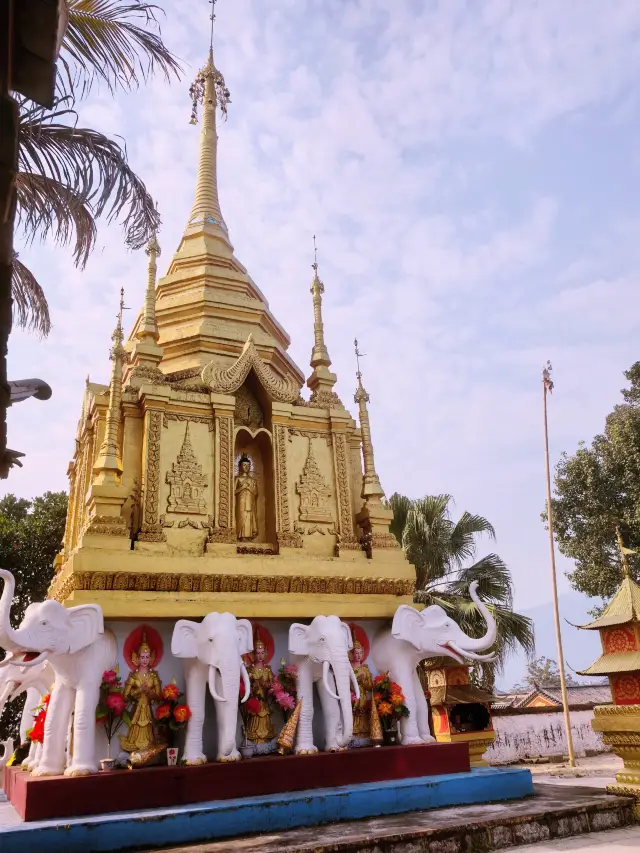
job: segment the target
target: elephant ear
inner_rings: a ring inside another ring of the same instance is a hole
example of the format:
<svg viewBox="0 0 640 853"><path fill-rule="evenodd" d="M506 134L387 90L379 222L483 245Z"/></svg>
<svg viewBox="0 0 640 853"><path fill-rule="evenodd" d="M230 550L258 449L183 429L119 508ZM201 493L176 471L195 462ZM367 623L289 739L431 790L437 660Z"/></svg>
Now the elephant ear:
<svg viewBox="0 0 640 853"><path fill-rule="evenodd" d="M396 611L393 621L391 632L393 637L397 639L401 639L409 642L417 648L420 648L419 641L419 630L422 624L422 613L408 605L401 605Z"/></svg>
<svg viewBox="0 0 640 853"><path fill-rule="evenodd" d="M174 627L171 644L171 651L174 656L180 658L197 658L197 635L199 624L188 620L178 620Z"/></svg>
<svg viewBox="0 0 640 853"><path fill-rule="evenodd" d="M77 652L93 643L104 631L103 614L100 605L89 604L76 606L68 609L67 614L70 624L69 653Z"/></svg>
<svg viewBox="0 0 640 853"><path fill-rule="evenodd" d="M347 649L350 651L353 649L353 638L351 628L345 622L341 621L340 623L342 631L344 636Z"/></svg>
<svg viewBox="0 0 640 853"><path fill-rule="evenodd" d="M289 633L289 640L288 644L290 653L298 655L305 656L309 654L308 633L308 626L300 623L294 623L290 626Z"/></svg>
<svg viewBox="0 0 640 853"><path fill-rule="evenodd" d="M247 654L253 650L253 628L251 622L246 619L237 619L236 626L239 639L239 648L241 656Z"/></svg>

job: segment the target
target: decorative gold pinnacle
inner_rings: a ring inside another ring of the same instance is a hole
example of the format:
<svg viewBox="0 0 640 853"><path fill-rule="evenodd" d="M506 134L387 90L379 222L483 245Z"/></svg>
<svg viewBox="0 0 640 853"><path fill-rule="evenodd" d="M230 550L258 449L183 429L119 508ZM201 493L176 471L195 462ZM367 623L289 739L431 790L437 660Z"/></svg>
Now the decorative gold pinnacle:
<svg viewBox="0 0 640 853"><path fill-rule="evenodd" d="M198 104L202 105L203 121L200 143L199 160L194 203L187 226L187 233L191 234L197 226L198 230L211 226L222 231L224 236L228 241L227 228L222 215L218 196L217 179L217 149L216 106L219 105L222 113L226 117L230 95L221 72L215 67L212 47L210 47L208 60L199 72L190 88L192 103L191 124L196 124L198 120Z"/></svg>
<svg viewBox="0 0 640 853"><path fill-rule="evenodd" d="M384 492L375 469L374 455L367 404L370 398L362 383L362 374L360 368L360 359L363 355L358 348L358 342L356 338L354 342L357 365L357 375L358 385L353 399L359 405L359 417L361 429L364 466L363 484L361 497L368 501L372 498L375 502L384 497Z"/></svg>
<svg viewBox="0 0 640 853"><path fill-rule="evenodd" d="M112 335L113 345L110 352L112 367L109 392L109 399L104 436L94 468L94 474L100 474L107 475L106 479L119 481L122 470L122 464L118 438L121 419L122 385L123 365L126 353L123 346L123 336L122 321L124 307L124 288L120 293L120 303L116 327Z"/></svg>
<svg viewBox="0 0 640 853"><path fill-rule="evenodd" d="M152 341L157 344L159 334L156 319L156 295L155 291L157 271L157 258L162 254L157 238L157 234L153 233L144 251L149 257L147 285L142 319L135 337L140 341Z"/></svg>
<svg viewBox="0 0 640 853"><path fill-rule="evenodd" d="M324 327L322 317L322 296L324 292L324 285L318 275L317 250L316 239L314 234L314 262L312 266L314 274L310 289L313 298L314 318L314 341L310 363L313 371L306 384L312 391L311 401L319 405L325 405L330 408L342 407L342 403L333 389L338 377L330 371L331 360L324 339Z"/></svg>

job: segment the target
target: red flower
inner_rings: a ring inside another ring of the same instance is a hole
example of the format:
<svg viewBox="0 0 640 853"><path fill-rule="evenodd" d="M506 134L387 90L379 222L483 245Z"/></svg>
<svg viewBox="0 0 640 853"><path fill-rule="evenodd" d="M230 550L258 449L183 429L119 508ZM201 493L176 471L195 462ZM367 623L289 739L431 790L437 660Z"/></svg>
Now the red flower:
<svg viewBox="0 0 640 853"><path fill-rule="evenodd" d="M402 694L402 689L397 683L393 682L391 682L390 687L390 692L393 694Z"/></svg>
<svg viewBox="0 0 640 853"><path fill-rule="evenodd" d="M191 712L189 708L186 704L182 704L175 707L173 713L175 720L179 723L183 723L189 720L191 716Z"/></svg>
<svg viewBox="0 0 640 853"><path fill-rule="evenodd" d="M180 693L179 689L175 683L171 683L166 685L163 689L162 694L162 698L166 700L171 700L176 701L179 697Z"/></svg>
<svg viewBox="0 0 640 853"><path fill-rule="evenodd" d="M382 683L385 679L387 675L382 674L377 676L374 679L374 684L378 685Z"/></svg>
<svg viewBox="0 0 640 853"><path fill-rule="evenodd" d="M261 709L261 705L259 700L255 697L251 697L246 703L246 709L248 714L254 715L258 714Z"/></svg>
<svg viewBox="0 0 640 853"><path fill-rule="evenodd" d="M108 694L105 700L106 707L116 716L120 716L126 708L127 704L122 693L117 691Z"/></svg>
<svg viewBox="0 0 640 853"><path fill-rule="evenodd" d="M118 676L114 670L104 671L102 678L103 683L110 685L116 683Z"/></svg>
<svg viewBox="0 0 640 853"><path fill-rule="evenodd" d="M171 714L171 706L167 703L163 703L156 708L155 715L156 719L159 720L167 719Z"/></svg>

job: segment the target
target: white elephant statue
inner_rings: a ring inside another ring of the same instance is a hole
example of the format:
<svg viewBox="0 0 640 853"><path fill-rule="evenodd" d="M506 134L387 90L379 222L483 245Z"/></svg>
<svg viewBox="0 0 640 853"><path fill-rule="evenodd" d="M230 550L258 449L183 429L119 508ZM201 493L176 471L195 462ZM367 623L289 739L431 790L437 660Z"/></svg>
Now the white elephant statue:
<svg viewBox="0 0 640 853"><path fill-rule="evenodd" d="M13 575L8 571L0 570L4 585L0 602L0 646L8 652L0 667L15 663L27 667L36 667L46 660L51 664L55 677L47 712L42 756L33 774L39 776L64 774L70 776L83 775L97 772L95 711L98 703L102 673L115 667L117 649L114 635L104 629L102 610L99 606L90 604L67 608L52 600L29 604L19 628L13 629L10 623L10 609L15 587ZM65 752L70 719L73 712L74 716L72 760L65 770Z"/></svg>
<svg viewBox="0 0 640 853"><path fill-rule="evenodd" d="M50 691L55 679L55 674L49 662L44 661L36 666L28 667L12 663L0 669L0 718L7 702L14 700L24 692L26 696L20 726L20 743L24 743L26 739L26 732L34 725L34 709L40 705L42 696ZM22 763L22 767L29 770L34 770L41 753L41 744L32 743L27 756Z"/></svg>
<svg viewBox="0 0 640 853"><path fill-rule="evenodd" d="M336 751L348 748L353 735L352 692L359 698L359 688L348 654L353 645L350 627L336 616L319 615L308 625L297 623L291 625L289 631L289 651L297 668L297 697L302 703L298 724L295 750L296 754L312 754L318 751L313 741L313 726L314 706L313 685L316 684L322 708L325 731L325 751Z"/></svg>
<svg viewBox="0 0 640 853"><path fill-rule="evenodd" d="M253 633L251 623L246 619L237 619L233 614L212 612L206 615L201 624L184 619L176 622L173 633L171 648L173 656L184 659L187 703L191 711L191 716L187 724L184 758L186 764L201 764L207 761L203 748L203 731L205 712L205 699L207 683L215 705L217 729L217 760L223 762L235 761L241 758L236 743L238 716L238 704L241 677L244 685L243 702L250 697L250 681L242 656L253 650Z"/></svg>
<svg viewBox="0 0 640 853"><path fill-rule="evenodd" d="M428 704L418 677L416 667L423 658L446 656L464 664L465 659L476 661L490 661L495 655L481 655L476 652L490 648L496 640L496 625L493 617L476 593L478 583L474 581L470 586L469 593L486 621L487 631L484 636L474 639L465 634L454 620L438 605L427 606L422 612L408 605L401 605L396 611L391 628L382 629L374 639L372 645L372 660L378 672L389 672L392 679L402 687L410 717L400 719L401 743L406 744L417 744L434 740L430 733Z"/></svg>

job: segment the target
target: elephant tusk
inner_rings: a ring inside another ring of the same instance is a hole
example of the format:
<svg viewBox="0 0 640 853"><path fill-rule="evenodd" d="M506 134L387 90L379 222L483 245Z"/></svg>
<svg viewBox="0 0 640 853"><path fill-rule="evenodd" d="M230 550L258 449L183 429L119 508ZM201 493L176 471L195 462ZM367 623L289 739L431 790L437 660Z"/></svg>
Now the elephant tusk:
<svg viewBox="0 0 640 853"><path fill-rule="evenodd" d="M23 659L21 662L21 667L32 667L38 665L44 661L49 653L48 651L43 651L36 656L33 660L28 661Z"/></svg>
<svg viewBox="0 0 640 853"><path fill-rule="evenodd" d="M350 680L351 680L356 698L356 701L359 701L360 697L360 692L358 683L353 668L349 665L349 670Z"/></svg>
<svg viewBox="0 0 640 853"><path fill-rule="evenodd" d="M12 652L7 651L5 657L0 662L0 668L5 666L11 663L13 658L14 658L14 653Z"/></svg>
<svg viewBox="0 0 640 853"><path fill-rule="evenodd" d="M215 688L215 667L212 665L210 665L209 670L209 686L210 692L214 700L222 702L227 702L226 698L223 697L218 694Z"/></svg>
<svg viewBox="0 0 640 853"><path fill-rule="evenodd" d="M334 691L331 687L329 683L329 678L328 678L330 666L329 661L325 660L323 663L323 682L326 689L330 696L338 701L341 698Z"/></svg>
<svg viewBox="0 0 640 853"><path fill-rule="evenodd" d="M483 662L488 662L495 659L495 654L480 655L476 653L462 649L452 642L448 642L448 647L463 657L472 660Z"/></svg>
<svg viewBox="0 0 640 853"><path fill-rule="evenodd" d="M249 676L244 662L241 657L241 675L244 686L244 694L241 700L241 704L245 702L249 699L251 688Z"/></svg>

